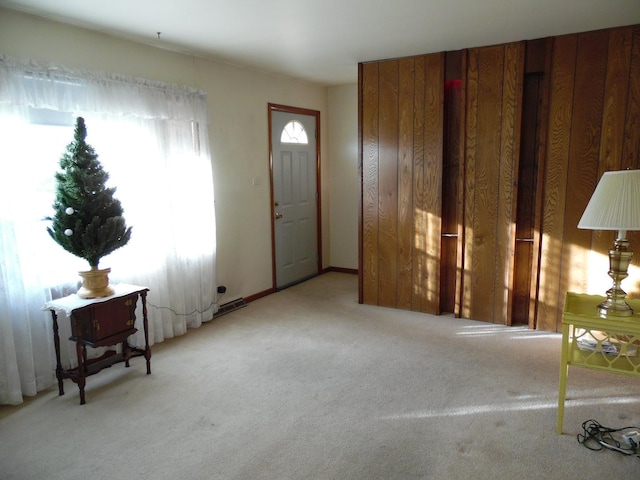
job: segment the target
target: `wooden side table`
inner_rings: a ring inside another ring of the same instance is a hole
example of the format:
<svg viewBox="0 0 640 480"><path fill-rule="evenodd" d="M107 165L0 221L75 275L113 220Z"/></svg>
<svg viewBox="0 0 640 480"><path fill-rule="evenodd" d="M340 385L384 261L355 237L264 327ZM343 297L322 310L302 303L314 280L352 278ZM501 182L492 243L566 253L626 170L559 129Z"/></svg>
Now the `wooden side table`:
<svg viewBox="0 0 640 480"><path fill-rule="evenodd" d="M600 317L597 308L607 297L569 292L566 294L562 322L562 345L557 424L557 433L562 434L566 386L569 366L577 366L591 369L636 376L640 376L640 300L626 299L635 313L629 317Z"/></svg>
<svg viewBox="0 0 640 480"><path fill-rule="evenodd" d="M103 369L123 361L128 368L130 358L141 356L146 357L147 374L151 373L150 361L151 355L148 338L148 325L146 299L149 288L125 284L114 285L114 294L108 297L93 299L82 299L75 294L48 302L42 309L50 310L53 321L53 331L56 359L56 374L60 395L64 395L63 379L69 378L78 385L80 396L80 404L85 404L85 391L86 377L97 373ZM70 319L72 335L69 339L75 342L78 365L76 368L63 369L61 365L60 346L57 317L59 312L64 312ZM142 321L145 343L144 349L129 346L127 338L138 331L135 327L135 312L138 298L141 298L143 317ZM122 344L121 353L111 348L98 358L87 359L87 348L114 346Z"/></svg>

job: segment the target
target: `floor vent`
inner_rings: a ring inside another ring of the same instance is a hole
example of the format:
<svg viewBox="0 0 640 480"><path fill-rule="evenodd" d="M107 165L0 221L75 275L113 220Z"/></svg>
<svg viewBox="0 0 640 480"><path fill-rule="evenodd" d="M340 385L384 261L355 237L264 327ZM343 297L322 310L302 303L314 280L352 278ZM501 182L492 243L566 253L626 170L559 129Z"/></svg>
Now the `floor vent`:
<svg viewBox="0 0 640 480"><path fill-rule="evenodd" d="M247 306L247 304L242 297L241 298L228 302L220 306L218 310L213 316L214 319L231 312Z"/></svg>

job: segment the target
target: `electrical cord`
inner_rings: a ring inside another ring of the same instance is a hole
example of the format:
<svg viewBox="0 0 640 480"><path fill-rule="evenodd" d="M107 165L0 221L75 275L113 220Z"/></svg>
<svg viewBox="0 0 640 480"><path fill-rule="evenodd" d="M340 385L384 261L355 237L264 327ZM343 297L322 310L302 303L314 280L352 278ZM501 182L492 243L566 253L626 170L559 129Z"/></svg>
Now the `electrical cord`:
<svg viewBox="0 0 640 480"><path fill-rule="evenodd" d="M634 456L640 458L639 446L633 439L629 439L628 444L621 442L619 438L627 431L636 430L640 430L640 427L625 427L616 429L605 427L595 420L591 419L582 424L583 433L577 435L577 440L587 448L594 451L598 451L606 449L612 450L627 456Z"/></svg>
<svg viewBox="0 0 640 480"><path fill-rule="evenodd" d="M209 310L213 306L219 303L224 295L220 295L218 299L211 302L204 310L200 310L196 309L189 313L180 313L169 307L161 306L157 306L151 303L147 302L147 306L160 310L167 310L171 311L174 315L179 316L189 316L197 313L202 314Z"/></svg>

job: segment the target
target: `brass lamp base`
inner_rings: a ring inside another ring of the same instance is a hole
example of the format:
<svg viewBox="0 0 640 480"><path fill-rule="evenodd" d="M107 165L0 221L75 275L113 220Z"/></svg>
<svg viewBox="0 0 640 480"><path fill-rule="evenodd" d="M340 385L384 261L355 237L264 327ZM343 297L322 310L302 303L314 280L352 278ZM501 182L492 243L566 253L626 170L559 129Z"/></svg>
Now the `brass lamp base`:
<svg viewBox="0 0 640 480"><path fill-rule="evenodd" d="M622 280L628 276L628 269L633 253L629 248L629 240L619 238L615 240L613 249L609 250L609 270L608 274L613 280L613 287L606 291L607 296L606 300L598 306L599 315L604 318L612 316L617 317L628 317L633 315L633 309L625 302L626 292L620 288Z"/></svg>

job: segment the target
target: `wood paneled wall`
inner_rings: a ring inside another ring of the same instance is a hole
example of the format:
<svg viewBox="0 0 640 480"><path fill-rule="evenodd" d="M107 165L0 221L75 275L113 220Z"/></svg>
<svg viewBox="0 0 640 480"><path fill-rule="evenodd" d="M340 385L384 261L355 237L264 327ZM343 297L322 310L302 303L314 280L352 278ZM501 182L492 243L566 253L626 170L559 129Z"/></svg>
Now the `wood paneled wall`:
<svg viewBox="0 0 640 480"><path fill-rule="evenodd" d="M465 117L466 89L462 86L466 85L466 73L467 51L448 52L445 56L445 84L443 162L442 216L440 286L440 312L449 312L459 316L460 312L463 260L463 251L461 243L464 238L464 201Z"/></svg>
<svg viewBox="0 0 640 480"><path fill-rule="evenodd" d="M360 127L362 160L361 169L362 195L361 218L361 299L366 303L433 313L439 312L439 290L443 121L442 116L444 84L444 53L364 64L360 66Z"/></svg>
<svg viewBox="0 0 640 480"><path fill-rule="evenodd" d="M561 309L566 291L602 293L611 285L606 283L607 253L613 242L613 233L577 229L577 224L602 174L606 171L640 167L640 25L607 30L555 37L551 59L548 126L544 180L543 214L539 290L536 300L538 308L537 325L539 329L555 331L560 329ZM622 284L631 296L638 296L638 273L635 267L630 277ZM640 252L640 237L635 233L630 236L632 249ZM640 258L637 252L634 263Z"/></svg>
<svg viewBox="0 0 640 480"><path fill-rule="evenodd" d="M454 310L455 315L503 324L522 323L545 330L559 331L564 295L567 290L604 293L596 289L594 278L606 277L606 253L613 239L611 234L576 229L577 223L603 171L640 167L640 25L465 50L360 64L360 143L361 153L360 302L435 313ZM461 89L453 96L444 94L451 58L459 62ZM640 286L640 273L634 272L622 285L634 297ZM632 247L640 252L640 235L632 234ZM450 148L458 148L463 158L451 157ZM460 112L447 112L458 101Z"/></svg>
<svg viewBox="0 0 640 480"><path fill-rule="evenodd" d="M522 84L524 65L524 43L509 44L469 50L467 73L465 188L464 224L465 228L463 292L461 313L462 317L507 324L510 310L514 250L520 126L521 122Z"/></svg>

